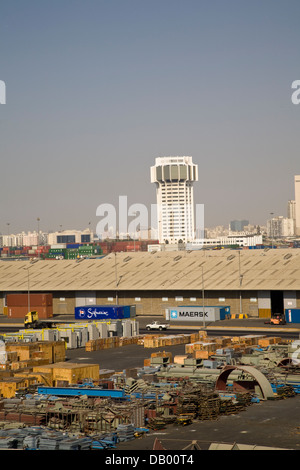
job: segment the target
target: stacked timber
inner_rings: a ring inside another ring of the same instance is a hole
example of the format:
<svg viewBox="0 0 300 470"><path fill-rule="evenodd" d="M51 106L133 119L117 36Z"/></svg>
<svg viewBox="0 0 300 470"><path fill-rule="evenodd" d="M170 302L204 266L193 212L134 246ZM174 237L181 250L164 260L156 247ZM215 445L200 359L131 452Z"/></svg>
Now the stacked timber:
<svg viewBox="0 0 300 470"><path fill-rule="evenodd" d="M84 349L88 352L107 349L116 348L128 345L135 344L140 344L141 340L141 336L125 337L112 336L107 338L99 338L92 340L87 341Z"/></svg>

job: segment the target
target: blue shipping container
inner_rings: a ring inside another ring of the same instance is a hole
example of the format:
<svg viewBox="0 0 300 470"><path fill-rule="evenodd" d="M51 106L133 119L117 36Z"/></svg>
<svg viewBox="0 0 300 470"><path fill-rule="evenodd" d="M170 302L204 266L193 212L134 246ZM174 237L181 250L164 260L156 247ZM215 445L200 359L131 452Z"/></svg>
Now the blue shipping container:
<svg viewBox="0 0 300 470"><path fill-rule="evenodd" d="M130 318L130 306L124 306L124 318Z"/></svg>
<svg viewBox="0 0 300 470"><path fill-rule="evenodd" d="M286 309L285 312L286 323L300 323L300 309Z"/></svg>
<svg viewBox="0 0 300 470"><path fill-rule="evenodd" d="M99 320L120 319L124 319L124 306L98 305L90 305L86 306L75 307L75 319L88 320L86 319L93 320Z"/></svg>
<svg viewBox="0 0 300 470"><path fill-rule="evenodd" d="M220 310L220 320L224 320L226 319L226 315L230 315L230 306L225 306L227 307L221 307Z"/></svg>

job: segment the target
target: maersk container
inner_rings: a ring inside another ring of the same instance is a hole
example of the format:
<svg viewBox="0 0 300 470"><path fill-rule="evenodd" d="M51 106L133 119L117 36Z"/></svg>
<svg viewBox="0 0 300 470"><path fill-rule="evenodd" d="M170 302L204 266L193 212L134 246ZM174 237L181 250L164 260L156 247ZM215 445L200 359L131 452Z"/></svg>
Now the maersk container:
<svg viewBox="0 0 300 470"><path fill-rule="evenodd" d="M203 313L203 306L190 306L178 306L166 309L166 319L170 321L201 321L213 321L224 320L228 314L230 314L230 306L204 306L204 316Z"/></svg>
<svg viewBox="0 0 300 470"><path fill-rule="evenodd" d="M300 309L286 309L285 312L286 323L300 323Z"/></svg>

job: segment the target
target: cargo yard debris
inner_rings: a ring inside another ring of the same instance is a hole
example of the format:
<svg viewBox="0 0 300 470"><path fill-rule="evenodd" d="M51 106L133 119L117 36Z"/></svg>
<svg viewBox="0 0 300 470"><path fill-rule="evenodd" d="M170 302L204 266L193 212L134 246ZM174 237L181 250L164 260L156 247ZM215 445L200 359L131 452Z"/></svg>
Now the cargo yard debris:
<svg viewBox="0 0 300 470"><path fill-rule="evenodd" d="M87 352L123 347L158 348L144 362L144 366L120 370L101 369L99 364L71 363L65 360L65 341L10 341L2 341L0 423L1 433L0 446L8 448L24 447L57 449L70 448L117 448L120 444L173 425L181 427L194 423L211 421L242 412L260 402L296 398L300 392L300 373L298 357L299 350L297 341L285 340L278 336L253 335L208 337L205 329L187 334L170 335L156 334L129 336L109 336L86 341L84 347ZM174 356L164 348L183 345L185 354ZM20 431L4 430L8 426L23 426ZM139 320L125 319L137 325ZM125 320L114 320L119 326ZM74 432L81 438L74 441ZM98 322L103 326L108 327L105 322Z"/></svg>

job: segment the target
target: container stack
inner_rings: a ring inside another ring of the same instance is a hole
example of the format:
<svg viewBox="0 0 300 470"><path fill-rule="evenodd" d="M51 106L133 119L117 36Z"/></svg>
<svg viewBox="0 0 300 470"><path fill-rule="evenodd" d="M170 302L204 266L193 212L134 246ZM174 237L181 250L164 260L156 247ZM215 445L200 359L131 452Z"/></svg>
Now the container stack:
<svg viewBox="0 0 300 470"><path fill-rule="evenodd" d="M28 309L37 311L40 318L44 319L53 317L53 297L51 293L45 294L33 294L33 293L28 296L28 294L7 294L7 311L8 317L17 318L24 318L27 313L28 313Z"/></svg>

